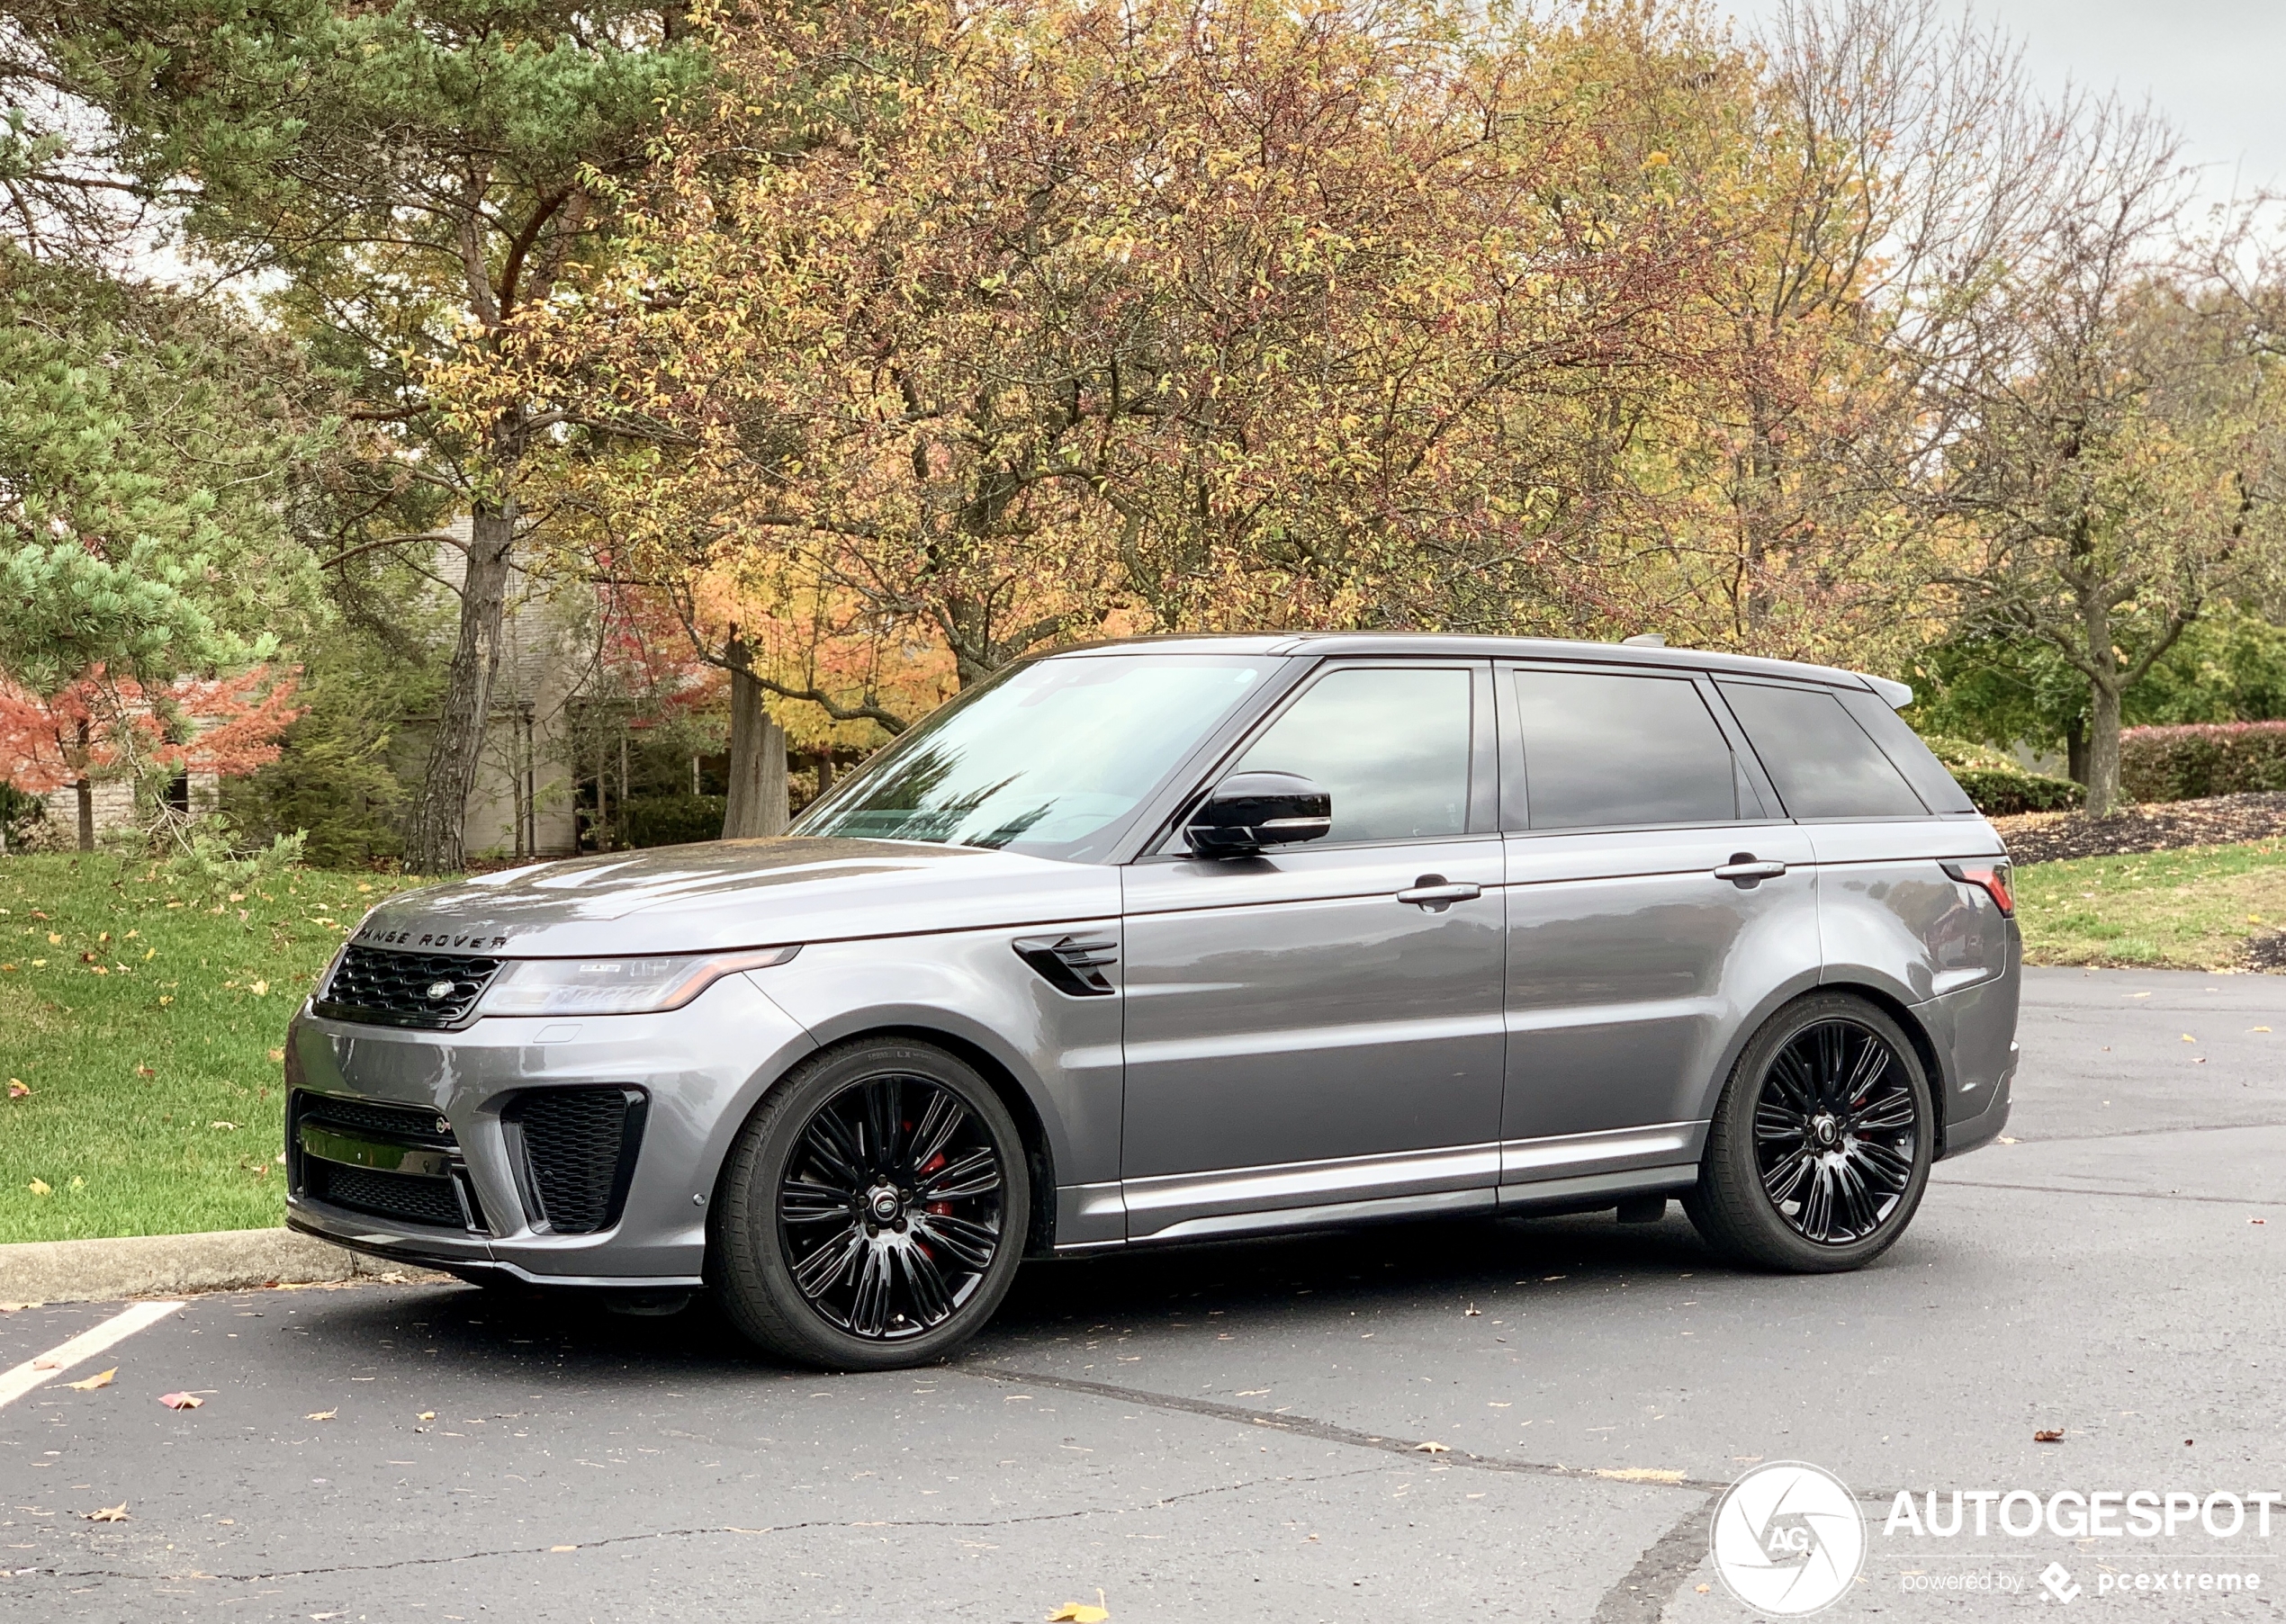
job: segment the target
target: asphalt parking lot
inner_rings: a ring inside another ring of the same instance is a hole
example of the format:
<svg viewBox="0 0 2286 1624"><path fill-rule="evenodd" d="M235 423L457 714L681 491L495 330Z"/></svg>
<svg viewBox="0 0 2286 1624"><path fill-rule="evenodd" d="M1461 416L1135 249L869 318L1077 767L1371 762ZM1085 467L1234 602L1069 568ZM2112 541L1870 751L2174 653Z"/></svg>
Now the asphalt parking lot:
<svg viewBox="0 0 2286 1624"><path fill-rule="evenodd" d="M2286 1490L2280 1254L2286 1234L2286 978L2045 971L2029 975L2013 1142L1943 1165L1912 1231L1872 1270L1814 1279L1742 1275L1712 1264L1682 1219L1625 1228L1605 1217L1401 1228L1031 1267L996 1324L954 1365L888 1376L824 1377L759 1366L706 1313L635 1320L443 1287L360 1286L202 1297L67 1376L118 1368L111 1385L82 1393L52 1382L0 1409L0 1616L30 1620L1037 1620L1072 1601L1130 1620L1741 1620L1706 1557L1713 1494L1758 1460L1805 1459L1844 1479L1872 1520L1864 1575L1833 1613L1968 1619L2064 1607L2170 1618L2274 1617L2286 1578L2286 1512L2271 1539L2184 1528L2174 1539L1885 1535L1896 1490ZM93 1304L0 1315L0 1368L28 1359L118 1311ZM2260 1589L2110 1593L2103 1575L2229 1569ZM2038 1581L2055 1562L2080 1590L2060 1603Z"/></svg>

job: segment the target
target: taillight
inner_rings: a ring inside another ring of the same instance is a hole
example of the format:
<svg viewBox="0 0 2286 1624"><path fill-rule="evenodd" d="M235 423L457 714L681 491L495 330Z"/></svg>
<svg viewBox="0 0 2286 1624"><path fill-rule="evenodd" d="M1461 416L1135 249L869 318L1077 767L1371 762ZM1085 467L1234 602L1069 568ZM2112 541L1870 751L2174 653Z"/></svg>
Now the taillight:
<svg viewBox="0 0 2286 1624"><path fill-rule="evenodd" d="M2005 861L1979 864L1968 864L1948 861L1942 865L1946 872L1957 881L1977 886L1989 894L2003 916L2012 916L2014 910L2012 882L2012 865Z"/></svg>

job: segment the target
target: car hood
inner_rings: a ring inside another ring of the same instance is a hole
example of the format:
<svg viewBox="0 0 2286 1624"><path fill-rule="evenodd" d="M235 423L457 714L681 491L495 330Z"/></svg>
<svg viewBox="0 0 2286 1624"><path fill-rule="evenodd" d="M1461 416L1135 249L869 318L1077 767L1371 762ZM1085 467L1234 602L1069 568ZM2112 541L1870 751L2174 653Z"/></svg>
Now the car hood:
<svg viewBox="0 0 2286 1624"><path fill-rule="evenodd" d="M543 957L671 953L1029 925L1115 916L1120 909L1117 870L974 848L907 842L788 837L690 844L531 866L400 894L374 910L353 934L355 943L425 951Z"/></svg>

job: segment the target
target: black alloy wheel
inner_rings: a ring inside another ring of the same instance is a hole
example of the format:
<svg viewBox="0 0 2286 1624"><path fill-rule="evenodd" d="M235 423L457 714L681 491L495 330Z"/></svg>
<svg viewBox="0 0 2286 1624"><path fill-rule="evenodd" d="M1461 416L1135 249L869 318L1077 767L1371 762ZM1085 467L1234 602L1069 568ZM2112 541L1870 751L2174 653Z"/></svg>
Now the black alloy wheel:
<svg viewBox="0 0 2286 1624"><path fill-rule="evenodd" d="M1905 1032L1886 1010L1854 992L1819 992L1797 1000L1773 1016L1745 1046L1715 1107L1696 1185L1683 1197L1686 1213L1712 1248L1732 1261L1792 1272L1829 1272L1859 1268L1881 1254L1904 1232L1920 1203L1937 1148L1935 1105L1924 1064Z"/></svg>
<svg viewBox="0 0 2286 1624"><path fill-rule="evenodd" d="M1754 1117L1755 1153L1764 1190L1779 1215L1804 1238L1822 1245L1845 1245L1873 1234L1895 1209L1912 1182L1921 1111L1896 1052L1881 1035L1856 1019L1824 1019L1796 1034L1770 1060L1763 1073Z"/></svg>
<svg viewBox="0 0 2286 1624"><path fill-rule="evenodd" d="M892 1341L914 1337L945 1323L980 1286L1003 1243L1004 1178L997 1149L977 1117L952 1091L923 1076L890 1074L849 1084L814 1110L778 1186L778 1220L791 1271L808 1305L832 1326L869 1341Z"/></svg>
<svg viewBox="0 0 2286 1624"><path fill-rule="evenodd" d="M860 1039L810 1057L771 1087L742 1131L723 1169L710 1227L707 1276L728 1318L763 1350L795 1363L847 1370L897 1368L938 1358L980 1330L1006 1294L1024 1249L1031 1211L1031 1173L1024 1144L1006 1102L975 1068L950 1052L912 1038Z"/></svg>

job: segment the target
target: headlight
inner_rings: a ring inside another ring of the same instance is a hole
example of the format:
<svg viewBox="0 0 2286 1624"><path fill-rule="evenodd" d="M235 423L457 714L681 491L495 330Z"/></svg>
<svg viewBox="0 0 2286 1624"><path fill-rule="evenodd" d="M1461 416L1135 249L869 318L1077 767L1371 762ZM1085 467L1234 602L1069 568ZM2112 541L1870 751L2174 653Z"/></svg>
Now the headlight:
<svg viewBox="0 0 2286 1624"><path fill-rule="evenodd" d="M665 1011L683 1006L723 976L787 963L800 950L796 945L706 955L510 960L494 979L477 1007L480 1016L599 1015Z"/></svg>

